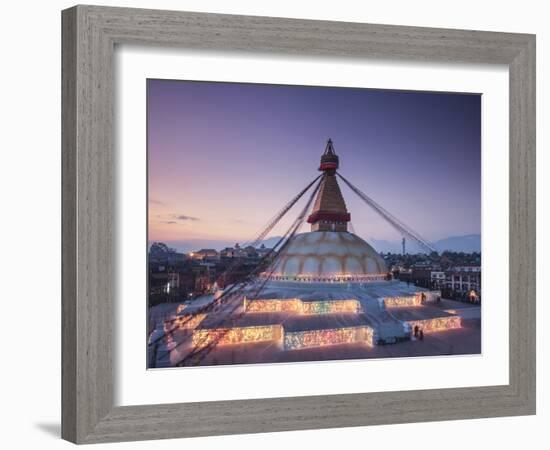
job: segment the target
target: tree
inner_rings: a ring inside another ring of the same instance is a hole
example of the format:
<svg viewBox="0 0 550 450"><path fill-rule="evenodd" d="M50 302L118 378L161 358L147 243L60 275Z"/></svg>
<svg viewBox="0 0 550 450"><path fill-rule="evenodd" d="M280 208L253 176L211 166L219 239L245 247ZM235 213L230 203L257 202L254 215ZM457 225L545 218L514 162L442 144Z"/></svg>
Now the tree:
<svg viewBox="0 0 550 450"><path fill-rule="evenodd" d="M175 253L176 251L175 249L171 248L169 248L166 244L158 242L156 242L151 245L150 250L150 254L153 256L164 256L170 253Z"/></svg>

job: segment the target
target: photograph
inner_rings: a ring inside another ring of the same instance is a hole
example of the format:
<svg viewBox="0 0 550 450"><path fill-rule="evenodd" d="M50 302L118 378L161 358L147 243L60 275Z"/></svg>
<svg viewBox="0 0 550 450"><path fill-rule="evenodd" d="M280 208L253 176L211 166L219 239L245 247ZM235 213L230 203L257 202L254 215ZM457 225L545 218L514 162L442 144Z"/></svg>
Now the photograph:
<svg viewBox="0 0 550 450"><path fill-rule="evenodd" d="M146 80L147 128L147 307L147 369L244 364L264 364L390 358L434 357L481 354L482 255L481 250L481 93L437 92L374 89L361 87L306 86L162 79Z"/></svg>

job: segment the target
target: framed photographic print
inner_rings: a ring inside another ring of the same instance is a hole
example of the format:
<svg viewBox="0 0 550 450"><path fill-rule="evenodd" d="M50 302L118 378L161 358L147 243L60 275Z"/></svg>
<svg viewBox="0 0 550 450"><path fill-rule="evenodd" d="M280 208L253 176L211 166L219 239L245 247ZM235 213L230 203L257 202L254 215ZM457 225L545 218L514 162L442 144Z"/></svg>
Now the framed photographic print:
<svg viewBox="0 0 550 450"><path fill-rule="evenodd" d="M481 95L444 93L148 79L147 83L149 212L148 321L149 368L231 364L378 358L481 353ZM343 174L346 165L354 180L363 180L405 215L416 219L419 226L445 238L432 244L361 190ZM319 130L330 130L341 139L320 141ZM381 223L364 211L368 207L383 219ZM378 238L370 243L360 237L370 234ZM352 151L335 151L338 143ZM254 230L262 216L267 223ZM265 154L258 159L259 145ZM205 175L213 183L204 184Z"/></svg>
<svg viewBox="0 0 550 450"><path fill-rule="evenodd" d="M63 11L63 438L79 443L200 436L527 414L535 413L535 38L531 35L85 6Z"/></svg>

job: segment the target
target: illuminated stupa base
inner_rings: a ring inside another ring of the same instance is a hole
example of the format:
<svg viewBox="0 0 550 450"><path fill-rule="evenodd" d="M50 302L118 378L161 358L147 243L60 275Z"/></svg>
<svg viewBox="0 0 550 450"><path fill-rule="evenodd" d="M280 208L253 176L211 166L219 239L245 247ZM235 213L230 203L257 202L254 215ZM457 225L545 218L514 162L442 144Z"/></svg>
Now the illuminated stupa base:
<svg viewBox="0 0 550 450"><path fill-rule="evenodd" d="M397 281L390 281L375 283L350 283L346 285L330 283L272 282L266 284L259 299L245 296L216 310L203 314L194 314L194 310L205 305L201 302L193 303L180 308L175 320L166 321L164 331L170 331L171 344L163 348L166 365L182 359L188 351L204 348L215 343L205 364L219 364L218 356L232 354L236 357L231 363L263 362L293 360L292 352L299 352L305 360L315 360L315 355L331 354L318 349L332 347L338 349L339 359L346 359L357 354L367 357L378 352L375 348L389 344L399 344L390 348L398 347L410 340L416 325L427 334L458 329L463 325L459 316L432 305L439 294ZM246 349L250 350L256 359L251 361ZM192 359L185 364L194 365ZM208 301L215 301L212 295Z"/></svg>
<svg viewBox="0 0 550 450"><path fill-rule="evenodd" d="M429 292L395 281L383 283L371 283L362 287L353 285L339 291L331 285L316 286L294 283L294 288L282 283L270 283L262 299L247 299L246 304L255 311L246 311L244 297L235 305L226 305L224 309L201 316L193 326L181 326L170 320L164 322L164 331L172 330L166 343L159 348L156 357L156 367L168 367L180 364L208 366L213 365L335 360L398 357L471 354L481 352L479 320L462 320L456 305L451 305L451 311L432 303ZM188 354L214 341L218 342L202 359L187 358ZM176 316L182 319L192 316L197 305L191 303ZM425 332L424 342L415 340L413 331L416 324ZM298 284L302 293L301 298L296 295ZM332 312L335 308L350 312ZM207 302L204 297L195 303ZM358 303L361 309L355 312ZM226 307L233 311L227 314ZM278 293L278 299L271 298Z"/></svg>

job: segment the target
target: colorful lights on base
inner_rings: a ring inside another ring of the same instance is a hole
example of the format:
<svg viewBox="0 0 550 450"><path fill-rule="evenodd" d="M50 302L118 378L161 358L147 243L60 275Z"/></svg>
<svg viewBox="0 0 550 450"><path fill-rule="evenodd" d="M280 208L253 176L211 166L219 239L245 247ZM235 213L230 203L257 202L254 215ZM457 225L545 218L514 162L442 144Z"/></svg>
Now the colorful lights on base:
<svg viewBox="0 0 550 450"><path fill-rule="evenodd" d="M217 328L202 328L201 324L207 316L207 313L186 314L187 305L181 304L177 309L178 314L173 320L165 322L165 333L176 329L185 330L192 330L191 344L196 350L212 345L220 346L261 342L275 342L285 350L295 350L343 344L364 344L370 346L375 345L374 330L371 326L364 324L336 328L332 328L292 331L285 330L285 319L295 316L342 314L359 314L363 312L361 302L355 299L305 300L298 298L276 299L249 299L245 297L243 303L243 314L259 314L266 313L265 320L269 320L269 313L283 313L282 319L277 323L260 324L226 327L222 325ZM405 321L413 331L416 326L425 333L461 328L461 318L454 315L447 317ZM383 298L384 307L389 308L422 307L427 295L419 292L412 295ZM165 342L169 348L172 338L168 336ZM255 320L265 321L259 315Z"/></svg>
<svg viewBox="0 0 550 450"><path fill-rule="evenodd" d="M294 350L306 348L320 347L332 345L358 343L364 343L370 346L373 346L373 329L367 326L354 327L331 329L294 332L287 332L284 336L284 346L285 350Z"/></svg>
<svg viewBox="0 0 550 450"><path fill-rule="evenodd" d="M189 314L177 317L174 321L174 325L181 329L190 330L194 329L206 318L206 314L201 313L199 314L191 315Z"/></svg>
<svg viewBox="0 0 550 450"><path fill-rule="evenodd" d="M343 313L357 313L361 312L361 305L359 301L355 299L329 300L323 301L303 301L297 298L291 299L259 299L249 300L244 298L244 307L246 312L255 313L263 313L284 312L308 315Z"/></svg>
<svg viewBox="0 0 550 450"><path fill-rule="evenodd" d="M367 326L352 327L294 332L286 332L281 325L271 325L267 326L240 327L230 328L208 329L195 330L191 342L195 348L203 348L214 342L218 345L225 345L272 341L282 341L285 350L292 350L342 344L361 343L372 346L374 330Z"/></svg>
<svg viewBox="0 0 550 450"><path fill-rule="evenodd" d="M270 313L277 312L300 313L302 312L302 304L301 300L296 298L292 299L265 299L267 300L259 299L250 300L245 297L244 302L244 308L247 313Z"/></svg>
<svg viewBox="0 0 550 450"><path fill-rule="evenodd" d="M205 347L214 342L218 345L224 345L281 340L282 333L282 325L269 325L267 326L239 327L232 328L202 329L193 331L192 343L194 347L199 348Z"/></svg>
<svg viewBox="0 0 550 450"><path fill-rule="evenodd" d="M410 321L407 322L413 330L416 325L421 330L426 333L431 332L443 331L453 329L461 328L461 318L458 316L450 316L452 317L437 318L424 320Z"/></svg>
<svg viewBox="0 0 550 450"><path fill-rule="evenodd" d="M421 306L421 296L417 294L410 296L388 297L384 297L384 304L386 308L408 307Z"/></svg>

